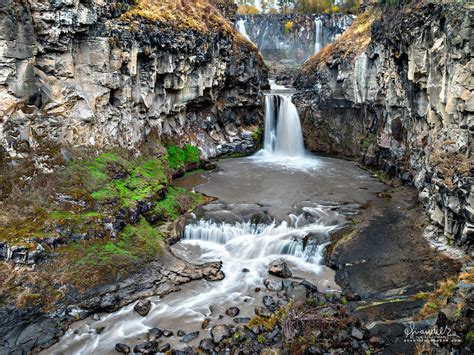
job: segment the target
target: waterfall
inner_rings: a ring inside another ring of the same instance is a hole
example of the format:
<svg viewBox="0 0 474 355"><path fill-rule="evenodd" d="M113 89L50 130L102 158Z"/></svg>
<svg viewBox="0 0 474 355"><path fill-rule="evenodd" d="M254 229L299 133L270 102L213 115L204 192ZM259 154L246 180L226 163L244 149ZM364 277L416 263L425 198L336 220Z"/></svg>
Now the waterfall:
<svg viewBox="0 0 474 355"><path fill-rule="evenodd" d="M265 97L265 123L264 150L266 154L284 157L303 157L305 153L300 119L296 108L292 101L292 95L288 93L275 93L286 89L283 87L272 83L272 92Z"/></svg>
<svg viewBox="0 0 474 355"><path fill-rule="evenodd" d="M237 22L236 26L237 30L241 33L243 37L247 39L248 41L252 41L251 40L247 33L245 25L246 24L246 20L244 19L239 19Z"/></svg>
<svg viewBox="0 0 474 355"><path fill-rule="evenodd" d="M314 22L315 22L315 49L314 54L318 53L321 50L322 46L322 22L320 18L316 18Z"/></svg>

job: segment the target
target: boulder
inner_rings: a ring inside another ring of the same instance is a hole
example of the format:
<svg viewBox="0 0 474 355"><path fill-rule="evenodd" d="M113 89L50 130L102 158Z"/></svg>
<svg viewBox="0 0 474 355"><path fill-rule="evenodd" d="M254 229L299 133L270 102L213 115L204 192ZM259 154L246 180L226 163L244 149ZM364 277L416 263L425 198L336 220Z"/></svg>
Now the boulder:
<svg viewBox="0 0 474 355"><path fill-rule="evenodd" d="M141 300L137 302L134 307L134 311L144 317L145 316L148 314L151 308L151 301L149 300Z"/></svg>
<svg viewBox="0 0 474 355"><path fill-rule="evenodd" d="M211 329L211 336L214 343L217 344L221 342L221 341L225 339L230 338L231 334L231 333L228 326L226 325L221 324L219 325L213 326Z"/></svg>
<svg viewBox="0 0 474 355"><path fill-rule="evenodd" d="M288 278L292 276L292 274L285 261L281 260L277 260L272 263L269 268L268 272L272 275L283 278Z"/></svg>
<svg viewBox="0 0 474 355"><path fill-rule="evenodd" d="M161 329L157 328L153 328L149 330L148 335L148 340L153 342L157 342L159 338L163 335L163 331Z"/></svg>

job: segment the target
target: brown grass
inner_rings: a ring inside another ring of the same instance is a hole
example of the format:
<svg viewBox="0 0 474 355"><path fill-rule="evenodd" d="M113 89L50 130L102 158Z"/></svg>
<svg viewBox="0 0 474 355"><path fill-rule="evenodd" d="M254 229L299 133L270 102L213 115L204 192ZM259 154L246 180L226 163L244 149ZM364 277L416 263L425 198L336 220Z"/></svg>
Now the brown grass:
<svg viewBox="0 0 474 355"><path fill-rule="evenodd" d="M220 29L227 33L231 33L233 29L231 25L223 18L219 11L206 0L138 0L135 6L121 16L123 20L132 20L138 18L159 22L166 26L170 26L177 29L192 29L204 32Z"/></svg>
<svg viewBox="0 0 474 355"><path fill-rule="evenodd" d="M457 175L463 177L468 176L471 168L471 163L465 154L459 153L449 154L451 153L444 152L440 149L438 149L430 155L429 160L430 164L437 170L442 177L444 182L447 187L451 190L455 188L454 181L454 177Z"/></svg>

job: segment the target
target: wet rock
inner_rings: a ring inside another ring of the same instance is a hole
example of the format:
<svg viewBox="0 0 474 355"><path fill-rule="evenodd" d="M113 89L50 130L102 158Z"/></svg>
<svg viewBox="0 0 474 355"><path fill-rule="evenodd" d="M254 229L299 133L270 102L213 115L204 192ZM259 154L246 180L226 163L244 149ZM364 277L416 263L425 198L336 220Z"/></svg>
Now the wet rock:
<svg viewBox="0 0 474 355"><path fill-rule="evenodd" d="M246 268L243 268L242 271L243 273L247 273L251 271L250 270Z"/></svg>
<svg viewBox="0 0 474 355"><path fill-rule="evenodd" d="M209 275L206 276L206 280L211 281L219 281L225 278L225 274L221 271L218 271L217 273Z"/></svg>
<svg viewBox="0 0 474 355"><path fill-rule="evenodd" d="M256 339L256 335L250 330L248 326L244 325L240 325L236 327L235 333L240 335L241 341L244 341L250 339Z"/></svg>
<svg viewBox="0 0 474 355"><path fill-rule="evenodd" d="M156 342L163 334L163 332L161 329L157 328L153 328L149 330L148 335L148 340L152 342Z"/></svg>
<svg viewBox="0 0 474 355"><path fill-rule="evenodd" d="M102 327L97 327L95 330L97 334L101 334L105 329L105 327L101 326Z"/></svg>
<svg viewBox="0 0 474 355"><path fill-rule="evenodd" d="M317 286L306 280L303 280L301 284L307 288L308 290L309 291L314 293L318 292Z"/></svg>
<svg viewBox="0 0 474 355"><path fill-rule="evenodd" d="M226 314L230 317L232 317L232 318L237 316L240 312L239 308L237 307L231 307L226 310Z"/></svg>
<svg viewBox="0 0 474 355"><path fill-rule="evenodd" d="M278 304L274 299L272 296L267 295L263 297L263 303L265 307L272 311L276 310L278 308Z"/></svg>
<svg viewBox="0 0 474 355"><path fill-rule="evenodd" d="M166 343L158 347L158 352L163 353L165 353L171 349L171 345L168 343Z"/></svg>
<svg viewBox="0 0 474 355"><path fill-rule="evenodd" d="M250 318L244 317L238 317L233 319L233 321L236 323L246 323L250 322Z"/></svg>
<svg viewBox="0 0 474 355"><path fill-rule="evenodd" d="M269 268L268 272L272 275L277 276L283 278L288 278L292 276L292 274L285 261L281 260L277 260L272 263Z"/></svg>
<svg viewBox="0 0 474 355"><path fill-rule="evenodd" d="M145 316L148 314L151 308L151 301L149 300L141 300L137 302L134 307L134 311L144 317Z"/></svg>
<svg viewBox="0 0 474 355"><path fill-rule="evenodd" d="M92 317L93 320L98 321L101 319L99 314L95 313Z"/></svg>
<svg viewBox="0 0 474 355"><path fill-rule="evenodd" d="M353 327L351 332L351 336L359 340L362 340L364 337L364 333L359 329L355 327Z"/></svg>
<svg viewBox="0 0 474 355"><path fill-rule="evenodd" d="M117 343L115 346L115 349L117 352L126 354L130 353L130 347L125 344L121 343Z"/></svg>
<svg viewBox="0 0 474 355"><path fill-rule="evenodd" d="M260 292L261 290L261 288L260 287L256 287L255 290L255 292Z"/></svg>
<svg viewBox="0 0 474 355"><path fill-rule="evenodd" d="M263 331L262 326L258 325L251 327L251 331L256 335L258 335L262 333Z"/></svg>
<svg viewBox="0 0 474 355"><path fill-rule="evenodd" d="M202 339L199 344L198 349L204 352L211 352L213 348L214 345L212 339L208 338L204 338L206 339Z"/></svg>
<svg viewBox="0 0 474 355"><path fill-rule="evenodd" d="M225 339L230 338L231 334L228 326L223 324L221 325L217 325L212 327L211 332L211 336L214 343L217 344L221 342L221 341Z"/></svg>
<svg viewBox="0 0 474 355"><path fill-rule="evenodd" d="M199 331L195 331L184 335L180 341L181 342L187 343L197 338L198 337L200 332Z"/></svg>
<svg viewBox="0 0 474 355"><path fill-rule="evenodd" d="M210 320L211 319L207 318L205 319L204 319L201 325L201 329L207 329L209 325L210 321Z"/></svg>
<svg viewBox="0 0 474 355"><path fill-rule="evenodd" d="M280 329L277 327L276 327L267 335L267 339L271 340L275 338L279 333L280 335Z"/></svg>
<svg viewBox="0 0 474 355"><path fill-rule="evenodd" d="M148 354L152 354L156 353L157 349L156 343L148 341L147 342L141 343L136 345L133 350L135 354L136 353Z"/></svg>
<svg viewBox="0 0 474 355"><path fill-rule="evenodd" d="M163 332L163 336L165 337L169 337L173 336L174 333L172 331L168 330L164 330Z"/></svg>
<svg viewBox="0 0 474 355"><path fill-rule="evenodd" d="M177 336L181 337L185 335L186 333L184 331L180 330L177 331Z"/></svg>
<svg viewBox="0 0 474 355"><path fill-rule="evenodd" d="M283 284L281 280L271 279L265 279L264 282L265 287L270 291L273 291L278 292L283 290Z"/></svg>
<svg viewBox="0 0 474 355"><path fill-rule="evenodd" d="M295 283L294 283L287 289L286 293L287 297L289 300L291 299L299 301L302 300L306 299L307 295L307 289L303 285Z"/></svg>

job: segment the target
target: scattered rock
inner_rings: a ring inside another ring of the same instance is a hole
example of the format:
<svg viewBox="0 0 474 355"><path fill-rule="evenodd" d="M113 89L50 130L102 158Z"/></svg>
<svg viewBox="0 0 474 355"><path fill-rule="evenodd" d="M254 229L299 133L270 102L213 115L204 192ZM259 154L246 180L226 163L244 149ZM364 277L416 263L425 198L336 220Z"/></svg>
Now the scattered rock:
<svg viewBox="0 0 474 355"><path fill-rule="evenodd" d="M246 268L243 268L242 271L244 273L248 273L250 270Z"/></svg>
<svg viewBox="0 0 474 355"><path fill-rule="evenodd" d="M158 352L163 353L164 353L170 350L171 349L171 345L168 343L166 343L162 345L158 348Z"/></svg>
<svg viewBox="0 0 474 355"><path fill-rule="evenodd" d="M246 323L250 322L250 318L244 317L236 317L238 318L234 318L233 321L237 323Z"/></svg>
<svg viewBox="0 0 474 355"><path fill-rule="evenodd" d="M156 343L148 341L147 342L141 343L136 345L133 350L135 354L136 353L148 354L152 354L156 353L157 350Z"/></svg>
<svg viewBox="0 0 474 355"><path fill-rule="evenodd" d="M93 320L98 321L101 319L99 314L95 313L92 317Z"/></svg>
<svg viewBox="0 0 474 355"><path fill-rule="evenodd" d="M273 262L269 268L268 272L272 275L277 276L283 278L288 278L292 276L292 274L285 261L281 260L278 260Z"/></svg>
<svg viewBox="0 0 474 355"><path fill-rule="evenodd" d="M351 336L359 340L362 340L364 337L364 333L359 329L355 327L353 327L351 332Z"/></svg>
<svg viewBox="0 0 474 355"><path fill-rule="evenodd" d="M177 331L177 336L181 337L185 335L186 333L184 331L180 330Z"/></svg>
<svg viewBox="0 0 474 355"><path fill-rule="evenodd" d="M262 306L256 306L255 309L255 314L262 317L271 317L272 313L270 310Z"/></svg>
<svg viewBox="0 0 474 355"><path fill-rule="evenodd" d="M232 318L237 316L240 312L239 308L237 307L231 307L226 310L226 314L230 317L232 317Z"/></svg>
<svg viewBox="0 0 474 355"><path fill-rule="evenodd" d="M283 284L281 280L271 279L265 279L264 282L265 287L270 291L273 291L278 292L283 290Z"/></svg>
<svg viewBox="0 0 474 355"><path fill-rule="evenodd" d="M214 345L212 339L208 338L204 338L206 339L202 339L199 344L198 349L204 352L211 352L213 348Z"/></svg>
<svg viewBox="0 0 474 355"><path fill-rule="evenodd" d="M169 337L173 336L174 333L172 331L168 330L164 330L163 332L163 336L165 337Z"/></svg>
<svg viewBox="0 0 474 355"><path fill-rule="evenodd" d="M134 309L137 313L144 317L145 316L148 314L151 308L151 301L149 300L140 300L135 304Z"/></svg>
<svg viewBox="0 0 474 355"><path fill-rule="evenodd" d="M99 328L98 326L95 330L97 334L101 334L105 329L105 327L101 326Z"/></svg>
<svg viewBox="0 0 474 355"><path fill-rule="evenodd" d="M272 296L267 295L263 297L263 303L265 307L272 311L276 310L278 308L278 304L274 299Z"/></svg>
<svg viewBox="0 0 474 355"><path fill-rule="evenodd" d="M212 327L211 330L211 335L213 342L217 344L221 342L221 341L225 339L230 338L231 334L228 326L226 325L220 324L222 325L217 325Z"/></svg>
<svg viewBox="0 0 474 355"><path fill-rule="evenodd" d="M155 342L163 335L163 331L161 329L157 328L153 328L149 330L148 335L148 340L154 342Z"/></svg>
<svg viewBox="0 0 474 355"><path fill-rule="evenodd" d="M292 283L290 287L289 286L286 292L286 294L288 299L298 300L302 300L306 299L307 295L307 289L303 285L295 283Z"/></svg>
<svg viewBox="0 0 474 355"><path fill-rule="evenodd" d="M115 346L115 349L117 352L126 354L130 353L130 347L125 344L121 343L117 343Z"/></svg>
<svg viewBox="0 0 474 355"><path fill-rule="evenodd" d="M201 325L201 329L207 329L209 325L210 321L210 319L209 318L205 318L202 323Z"/></svg>
<svg viewBox="0 0 474 355"><path fill-rule="evenodd" d="M195 331L184 335L180 341L186 343L187 343L195 339L199 336L199 331Z"/></svg>

